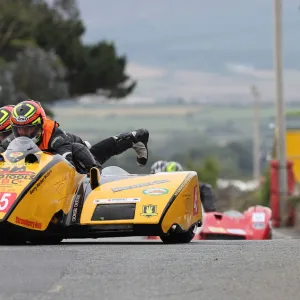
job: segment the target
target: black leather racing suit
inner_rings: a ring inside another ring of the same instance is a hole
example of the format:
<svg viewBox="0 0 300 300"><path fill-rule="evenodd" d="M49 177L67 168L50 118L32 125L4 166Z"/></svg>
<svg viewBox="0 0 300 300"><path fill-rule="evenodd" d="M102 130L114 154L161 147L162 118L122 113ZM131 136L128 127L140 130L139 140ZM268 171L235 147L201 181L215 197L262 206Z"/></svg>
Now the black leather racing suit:
<svg viewBox="0 0 300 300"><path fill-rule="evenodd" d="M107 161L111 157L120 154L132 146L132 142L129 134L122 134L116 137L112 137L105 139L94 145L89 150L85 142L79 137L71 133L67 133L56 126L49 142L49 147L48 151L62 155L64 157L77 168L78 171L88 171L91 167L95 166L102 169L102 164ZM7 148L9 144L14 138L13 133L1 142L0 147L0 153L4 152Z"/></svg>
<svg viewBox="0 0 300 300"><path fill-rule="evenodd" d="M85 173L85 172L90 170L90 168L95 167L102 168L100 163L96 161L94 157L91 153L87 147L81 139L72 135L67 134L62 130L57 127L53 129L52 135L49 141L47 151L56 154L60 154L73 165L76 167L77 171ZM5 151L10 143L14 138L12 134L2 141L0 147L0 153Z"/></svg>
<svg viewBox="0 0 300 300"><path fill-rule="evenodd" d="M1 141L0 146L0 153L3 153L7 148L10 143L14 138L13 134L10 134L10 135Z"/></svg>
<svg viewBox="0 0 300 300"><path fill-rule="evenodd" d="M90 151L93 155L99 164L103 164L111 157L122 153L128 149L132 147L132 140L130 136L130 133L125 133L114 137L110 137L103 140L99 142L92 146L91 145ZM77 143L82 144L86 146L86 143L79 137L75 135L70 133L66 133L70 138L72 142L73 143Z"/></svg>

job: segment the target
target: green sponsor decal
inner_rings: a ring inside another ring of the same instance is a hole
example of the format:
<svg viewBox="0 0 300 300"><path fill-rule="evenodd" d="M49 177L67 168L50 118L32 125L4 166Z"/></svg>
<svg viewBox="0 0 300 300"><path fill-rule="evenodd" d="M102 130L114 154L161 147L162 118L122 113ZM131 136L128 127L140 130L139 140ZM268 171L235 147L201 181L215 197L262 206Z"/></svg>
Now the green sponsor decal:
<svg viewBox="0 0 300 300"><path fill-rule="evenodd" d="M169 192L168 189L162 188L150 188L143 190L143 193L147 195L155 195L155 196L167 194Z"/></svg>

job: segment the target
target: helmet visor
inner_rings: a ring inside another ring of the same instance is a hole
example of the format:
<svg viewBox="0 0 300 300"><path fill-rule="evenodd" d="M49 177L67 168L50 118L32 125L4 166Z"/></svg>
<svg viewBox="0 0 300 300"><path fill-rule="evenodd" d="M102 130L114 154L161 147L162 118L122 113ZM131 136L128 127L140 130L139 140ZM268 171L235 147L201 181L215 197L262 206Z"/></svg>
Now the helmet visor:
<svg viewBox="0 0 300 300"><path fill-rule="evenodd" d="M12 125L12 128L13 134L15 138L23 136L27 137L31 139L36 139L41 136L42 130L41 124L37 124L33 125L29 124L31 125L20 125L22 126L16 125Z"/></svg>

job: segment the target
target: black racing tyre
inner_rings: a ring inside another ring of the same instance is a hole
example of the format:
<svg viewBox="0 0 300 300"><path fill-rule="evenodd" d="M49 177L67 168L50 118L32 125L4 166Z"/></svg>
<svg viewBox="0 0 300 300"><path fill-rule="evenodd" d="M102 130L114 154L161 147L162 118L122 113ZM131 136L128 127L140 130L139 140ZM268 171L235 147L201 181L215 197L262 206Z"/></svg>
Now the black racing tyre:
<svg viewBox="0 0 300 300"><path fill-rule="evenodd" d="M193 225L188 231L184 232L176 233L177 232L172 232L167 235L161 235L160 238L164 244L173 244L188 243L195 237L196 225Z"/></svg>
<svg viewBox="0 0 300 300"><path fill-rule="evenodd" d="M56 245L60 243L63 239L63 238L55 236L56 237L46 237L32 238L28 241L32 244L35 245Z"/></svg>

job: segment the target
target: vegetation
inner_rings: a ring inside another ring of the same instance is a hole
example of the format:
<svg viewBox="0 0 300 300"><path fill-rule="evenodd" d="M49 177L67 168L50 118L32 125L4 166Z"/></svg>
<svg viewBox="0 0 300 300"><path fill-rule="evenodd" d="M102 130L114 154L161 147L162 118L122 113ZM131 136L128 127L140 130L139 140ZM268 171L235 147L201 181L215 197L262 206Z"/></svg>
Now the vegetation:
<svg viewBox="0 0 300 300"><path fill-rule="evenodd" d="M84 94L99 92L108 98L122 99L132 92L137 84L125 73L126 57L117 55L114 43L102 41L92 45L85 45L81 43L81 38L85 31L84 24L80 18L80 14L75 0L53 0L51 5L47 0L0 0L0 84L1 88L0 99L0 105L17 102L28 97L36 99L46 104L50 104L54 101Z"/></svg>
<svg viewBox="0 0 300 300"><path fill-rule="evenodd" d="M175 105L170 104L166 105L126 105L121 102L111 104L94 102L93 104L79 103L54 105L53 110L58 121L68 131L76 133L92 143L121 132L131 131L140 128L147 128L150 133L149 147L151 151L149 162L145 168L138 168L132 158L134 153L130 150L127 157L125 153L119 156L118 164L120 164L131 172L148 172L152 163L156 160L162 159L178 161L186 167L188 161L192 160L196 167L201 166L208 155L215 158L219 165L219 176L223 178L252 179L252 111L247 107L229 107L225 105L216 107L209 104ZM275 111L271 107L267 107L262 110L262 156L261 161L263 169L267 165L266 154L272 149L273 139L273 132L267 125L270 121ZM229 122L237 129L237 133L232 133L227 126ZM208 133L206 129L211 127L215 127L215 133ZM189 113L193 113L193 117L186 117ZM109 163L116 163L116 160L109 160Z"/></svg>
<svg viewBox="0 0 300 300"><path fill-rule="evenodd" d="M208 184L212 185L213 189L217 187L217 181L219 177L219 172L220 166L216 158L214 157L208 156L204 159L202 164L196 163L193 160L189 159L186 165L188 170L192 170L197 172L199 180L202 182L208 183Z"/></svg>
<svg viewBox="0 0 300 300"><path fill-rule="evenodd" d="M260 204L266 206L270 206L271 187L270 184L271 180L270 175L270 167L268 166L265 171L263 175L263 177L264 179L260 189L260 194L259 196L260 200Z"/></svg>

